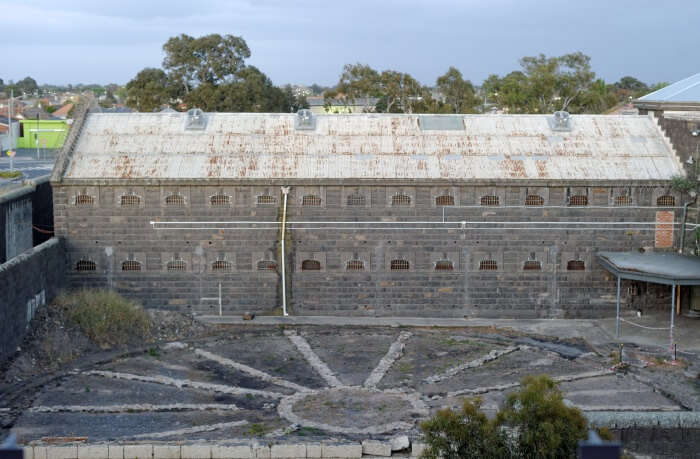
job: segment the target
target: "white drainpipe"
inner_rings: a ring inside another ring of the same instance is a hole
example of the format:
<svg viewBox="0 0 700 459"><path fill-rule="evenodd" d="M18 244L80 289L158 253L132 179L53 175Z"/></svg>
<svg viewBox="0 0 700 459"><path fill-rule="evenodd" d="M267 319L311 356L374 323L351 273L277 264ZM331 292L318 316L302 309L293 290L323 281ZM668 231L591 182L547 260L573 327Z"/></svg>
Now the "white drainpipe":
<svg viewBox="0 0 700 459"><path fill-rule="evenodd" d="M286 220L287 198L291 187L281 187L281 190L284 196L283 209L283 215L281 233L281 247L282 281L282 302L283 316L288 316L286 305L286 274L285 251L285 241L286 237L285 230Z"/></svg>

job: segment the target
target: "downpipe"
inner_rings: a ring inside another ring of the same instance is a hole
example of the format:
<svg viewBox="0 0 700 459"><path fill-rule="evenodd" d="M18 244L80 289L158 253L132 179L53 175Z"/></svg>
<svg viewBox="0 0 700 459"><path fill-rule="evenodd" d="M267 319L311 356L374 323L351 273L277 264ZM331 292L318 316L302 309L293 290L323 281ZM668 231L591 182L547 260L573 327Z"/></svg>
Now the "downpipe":
<svg viewBox="0 0 700 459"><path fill-rule="evenodd" d="M285 258L286 250L285 246L286 232L286 220L287 200L290 187L280 187L283 194L283 211L281 231L281 264L282 272L281 270L282 278L282 306L283 316L288 316L286 301L286 263Z"/></svg>
<svg viewBox="0 0 700 459"><path fill-rule="evenodd" d="M683 211L681 228L681 232L680 247L678 253L682 255L684 251L685 243L686 226L687 220L687 215L688 207L696 203L698 199L696 194L691 202L689 201L683 205Z"/></svg>

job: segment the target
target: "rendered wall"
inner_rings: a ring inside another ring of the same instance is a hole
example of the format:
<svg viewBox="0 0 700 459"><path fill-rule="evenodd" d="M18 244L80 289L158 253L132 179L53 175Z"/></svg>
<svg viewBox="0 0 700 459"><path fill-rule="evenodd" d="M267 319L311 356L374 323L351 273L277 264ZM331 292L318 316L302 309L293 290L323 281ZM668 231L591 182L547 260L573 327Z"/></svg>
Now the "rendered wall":
<svg viewBox="0 0 700 459"><path fill-rule="evenodd" d="M22 130L23 136L17 139L17 148L37 148L36 136L37 123L39 131L39 148L54 149L61 148L65 140L68 130L68 126L65 120L40 120L38 121L29 119L20 121L22 125Z"/></svg>

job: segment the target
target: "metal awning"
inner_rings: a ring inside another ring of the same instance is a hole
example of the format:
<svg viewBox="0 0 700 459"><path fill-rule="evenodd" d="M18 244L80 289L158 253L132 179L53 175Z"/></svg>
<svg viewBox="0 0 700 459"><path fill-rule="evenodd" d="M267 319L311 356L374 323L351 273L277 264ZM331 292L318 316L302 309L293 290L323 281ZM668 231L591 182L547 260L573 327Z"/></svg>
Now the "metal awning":
<svg viewBox="0 0 700 459"><path fill-rule="evenodd" d="M607 270L619 278L670 285L700 285L700 257L690 256L673 253L662 253L656 252L650 253L628 252L599 252L597 256L599 263Z"/></svg>

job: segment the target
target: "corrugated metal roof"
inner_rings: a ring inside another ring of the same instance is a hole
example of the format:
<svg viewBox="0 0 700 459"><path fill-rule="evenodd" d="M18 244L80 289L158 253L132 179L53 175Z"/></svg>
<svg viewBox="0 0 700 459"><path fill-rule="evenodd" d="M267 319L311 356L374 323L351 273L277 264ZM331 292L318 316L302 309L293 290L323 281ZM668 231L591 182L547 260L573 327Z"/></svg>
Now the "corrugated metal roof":
<svg viewBox="0 0 700 459"><path fill-rule="evenodd" d="M694 75L665 87L644 96L638 99L639 101L650 102L700 102L700 73Z"/></svg>
<svg viewBox="0 0 700 459"><path fill-rule="evenodd" d="M649 253L629 252L600 252L596 255L604 266L616 275L622 277L666 284L695 285L700 284L700 257L682 255L673 253L653 252Z"/></svg>
<svg viewBox="0 0 700 459"><path fill-rule="evenodd" d="M183 113L150 113L116 114L92 113L87 119L64 176L69 179L180 179L203 178L244 179L338 179L351 178L374 179L516 179L665 180L681 172L681 167L668 141L650 116L573 115L572 132L552 132L545 115L464 115L464 130L420 130L419 119L427 115L368 114L317 116L315 131L295 130L295 114L256 114L210 113L203 131L185 131Z"/></svg>

